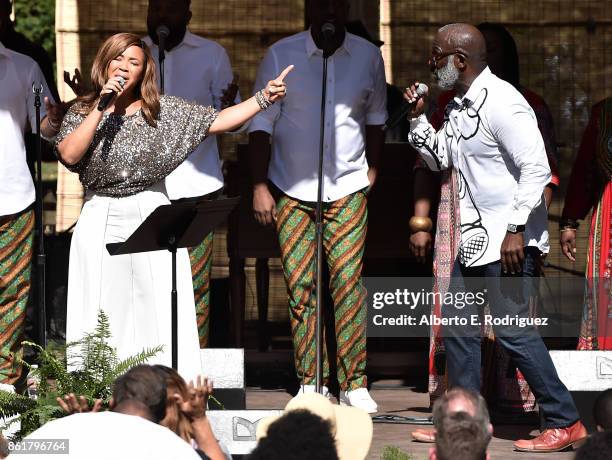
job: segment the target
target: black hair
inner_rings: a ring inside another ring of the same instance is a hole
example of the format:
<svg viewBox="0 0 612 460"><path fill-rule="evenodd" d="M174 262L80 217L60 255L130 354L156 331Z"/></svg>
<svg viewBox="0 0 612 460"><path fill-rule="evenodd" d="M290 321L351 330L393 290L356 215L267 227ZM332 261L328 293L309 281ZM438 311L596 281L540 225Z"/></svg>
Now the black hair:
<svg viewBox="0 0 612 460"><path fill-rule="evenodd" d="M165 380L159 371L148 365L139 365L134 367L116 379L113 386L113 398L116 406L132 401L140 403L146 407L149 411L153 422L158 423L165 417L167 394L167 386Z"/></svg>
<svg viewBox="0 0 612 460"><path fill-rule="evenodd" d="M516 42L508 30L502 25L498 23L483 22L477 25L477 28L482 32L491 32L497 35L500 39L502 43L504 59L504 75L499 75L497 76L508 82L518 89L520 86L520 73L518 52Z"/></svg>
<svg viewBox="0 0 612 460"><path fill-rule="evenodd" d="M329 422L307 410L296 410L288 412L268 427L266 437L260 439L257 446L247 458L247 460L338 460L338 455L336 449Z"/></svg>
<svg viewBox="0 0 612 460"><path fill-rule="evenodd" d="M612 430L612 388L600 393L596 398L593 409L593 414L596 424L605 430Z"/></svg>
<svg viewBox="0 0 612 460"><path fill-rule="evenodd" d="M583 445L578 450L575 456L575 460L608 460L612 458L612 431L596 432L589 436Z"/></svg>

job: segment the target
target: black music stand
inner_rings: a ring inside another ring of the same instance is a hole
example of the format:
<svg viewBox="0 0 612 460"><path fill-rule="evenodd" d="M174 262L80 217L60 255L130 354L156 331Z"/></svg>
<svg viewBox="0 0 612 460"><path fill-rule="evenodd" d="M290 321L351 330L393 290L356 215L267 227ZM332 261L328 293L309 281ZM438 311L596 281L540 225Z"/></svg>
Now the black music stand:
<svg viewBox="0 0 612 460"><path fill-rule="evenodd" d="M194 201L190 200L161 206L154 210L126 241L118 243L110 243L106 245L108 251L111 256L162 250L169 250L172 255L172 288L171 292L172 338L172 366L176 371L178 359L177 314L176 257L177 249L196 246L203 240L204 236L224 221L237 204L240 198L236 197L227 199Z"/></svg>

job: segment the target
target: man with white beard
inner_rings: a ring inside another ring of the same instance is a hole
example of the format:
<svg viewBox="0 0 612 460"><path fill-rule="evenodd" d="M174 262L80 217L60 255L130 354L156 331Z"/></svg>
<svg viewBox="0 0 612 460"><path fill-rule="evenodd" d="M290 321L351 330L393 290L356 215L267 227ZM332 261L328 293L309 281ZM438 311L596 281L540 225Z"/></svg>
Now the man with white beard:
<svg viewBox="0 0 612 460"><path fill-rule="evenodd" d="M405 97L409 102L416 102L411 118L409 141L419 152L430 169L438 171L452 167L456 171L461 234L458 254L452 270L449 292L486 292L492 315L496 318L514 317L529 318L529 293L534 289L539 257L548 250L547 212L543 197L543 191L551 176L542 139L533 110L513 86L492 74L486 63L486 47L484 38L478 29L468 24L450 24L440 29L434 39L429 65L441 89L455 89L456 97L447 105L441 129L437 133L423 114L425 99L418 100L414 86L406 90ZM513 446L520 451L555 452L580 444L587 435L570 394L559 378L546 347L534 326L497 326L493 327L497 339L509 353L534 393L545 422L545 430L535 439L517 441ZM443 333L447 357L449 388L458 387L480 392L481 348L480 325L469 320L467 326L444 326ZM479 318L478 303L460 305L442 304L442 317L447 318Z"/></svg>

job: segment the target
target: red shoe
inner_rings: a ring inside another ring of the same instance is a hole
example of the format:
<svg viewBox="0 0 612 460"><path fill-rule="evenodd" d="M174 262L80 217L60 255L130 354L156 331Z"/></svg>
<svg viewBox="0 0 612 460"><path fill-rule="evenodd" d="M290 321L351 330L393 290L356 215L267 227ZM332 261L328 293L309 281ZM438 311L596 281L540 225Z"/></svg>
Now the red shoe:
<svg viewBox="0 0 612 460"><path fill-rule="evenodd" d="M411 433L413 440L417 442L430 443L435 443L436 438L436 434L435 430L431 429L423 429L419 428Z"/></svg>
<svg viewBox="0 0 612 460"><path fill-rule="evenodd" d="M575 449L579 447L586 439L588 435L587 431L582 422L578 421L571 426L564 428L553 428L544 430L539 436L529 440L519 440L514 443L514 447L517 451L530 452L556 452L564 450L571 446Z"/></svg>

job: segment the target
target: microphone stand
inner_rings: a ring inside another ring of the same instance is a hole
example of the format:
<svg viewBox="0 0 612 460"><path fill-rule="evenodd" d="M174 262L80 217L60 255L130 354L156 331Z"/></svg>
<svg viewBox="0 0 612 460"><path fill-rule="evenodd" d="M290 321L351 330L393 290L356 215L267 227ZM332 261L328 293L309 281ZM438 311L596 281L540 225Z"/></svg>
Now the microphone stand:
<svg viewBox="0 0 612 460"><path fill-rule="evenodd" d="M322 342L323 322L322 313L323 291L322 281L323 263L323 228L322 215L323 175L324 147L325 123L327 85L327 79L328 55L324 49L323 56L322 91L321 98L320 135L318 174L318 188L315 218L316 234L316 244L315 255L316 261L315 274L316 296L316 319L315 342L316 351L315 384L315 389L317 393L322 393L323 371L323 346Z"/></svg>
<svg viewBox="0 0 612 460"><path fill-rule="evenodd" d="M157 41L159 45L158 48L158 58L160 69L160 93L161 95L165 94L164 85L164 78L165 68L164 64L165 58L165 39Z"/></svg>
<svg viewBox="0 0 612 460"><path fill-rule="evenodd" d="M44 242L44 225L43 202L42 171L42 149L41 126L41 117L40 113L41 103L41 96L43 88L42 84L33 83L32 88L35 98L34 103L36 111L36 195L35 213L37 225L36 228L38 247L36 259L37 263L37 273L38 333L39 343L44 349L47 345L46 324L46 301L45 297L46 275L46 258Z"/></svg>

